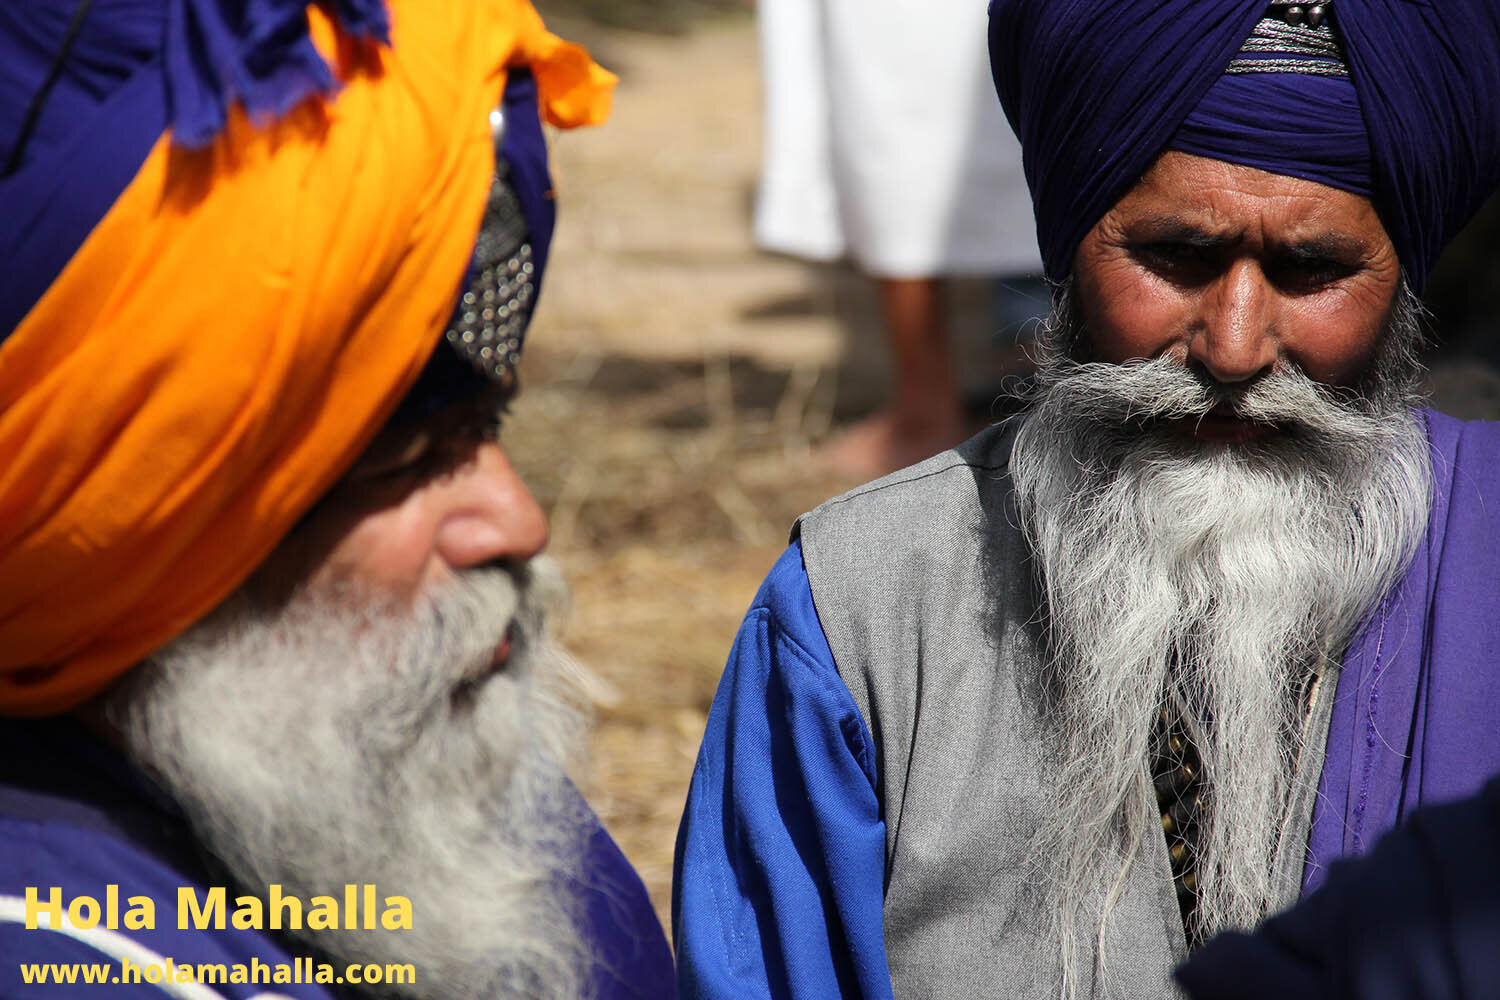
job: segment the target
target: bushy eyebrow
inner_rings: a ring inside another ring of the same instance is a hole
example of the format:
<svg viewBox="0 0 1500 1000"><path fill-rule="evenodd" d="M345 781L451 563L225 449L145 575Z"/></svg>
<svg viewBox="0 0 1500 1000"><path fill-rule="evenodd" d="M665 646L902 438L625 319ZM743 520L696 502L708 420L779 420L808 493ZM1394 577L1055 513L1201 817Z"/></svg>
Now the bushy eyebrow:
<svg viewBox="0 0 1500 1000"><path fill-rule="evenodd" d="M512 378L503 386L496 385L484 391L478 396L411 425L384 429L344 475L346 479L357 479L393 472L432 460L433 456L456 446L493 436L519 392L519 381Z"/></svg>
<svg viewBox="0 0 1500 1000"><path fill-rule="evenodd" d="M1214 232L1176 215L1168 214L1154 214L1129 222L1124 229L1132 239L1179 243L1196 247L1216 247L1237 245L1243 237L1222 232Z"/></svg>
<svg viewBox="0 0 1500 1000"><path fill-rule="evenodd" d="M1297 259L1310 261L1329 260L1351 263L1362 259L1368 255L1368 248L1363 240L1334 232L1327 232L1275 245L1278 252Z"/></svg>
<svg viewBox="0 0 1500 1000"><path fill-rule="evenodd" d="M1127 225L1126 230L1132 239L1176 243L1199 248L1222 248L1238 246L1243 240L1242 234L1211 230L1173 214L1162 213L1146 216ZM1351 263L1368 256L1368 247L1362 239L1334 231L1326 231L1282 242L1273 241L1270 245L1274 252L1302 261L1332 260Z"/></svg>
<svg viewBox="0 0 1500 1000"><path fill-rule="evenodd" d="M518 375L514 371L502 385L483 394L475 403L470 420L489 426L497 426L501 419L508 414L521 390L521 383Z"/></svg>

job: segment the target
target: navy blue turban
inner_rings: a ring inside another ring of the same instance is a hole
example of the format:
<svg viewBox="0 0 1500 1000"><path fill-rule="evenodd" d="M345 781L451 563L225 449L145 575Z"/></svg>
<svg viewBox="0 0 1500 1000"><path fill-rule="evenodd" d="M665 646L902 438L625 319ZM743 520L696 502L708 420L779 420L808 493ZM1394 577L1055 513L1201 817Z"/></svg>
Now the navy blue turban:
<svg viewBox="0 0 1500 1000"><path fill-rule="evenodd" d="M1349 76L1344 80L1271 74L1226 77L1224 71L1270 5L1266 0L992 0L988 41L996 88L1023 150L1045 270L1054 281L1069 276L1077 246L1097 221L1129 190L1164 149L1174 148L1316 181L1371 197L1413 287L1420 291L1437 256L1500 181L1500 4L1495 0L1335 0L1329 5Z"/></svg>

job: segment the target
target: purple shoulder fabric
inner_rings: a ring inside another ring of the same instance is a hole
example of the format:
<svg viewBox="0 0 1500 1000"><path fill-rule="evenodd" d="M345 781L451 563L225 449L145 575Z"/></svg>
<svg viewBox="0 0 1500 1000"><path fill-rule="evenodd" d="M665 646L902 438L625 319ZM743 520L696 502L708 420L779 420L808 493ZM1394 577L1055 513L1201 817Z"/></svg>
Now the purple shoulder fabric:
<svg viewBox="0 0 1500 1000"><path fill-rule="evenodd" d="M657 1000L674 996L676 975L671 950L640 877L600 823L589 840L582 878L576 889L584 902L585 931L594 949L594 969L591 995L599 1000Z"/></svg>
<svg viewBox="0 0 1500 1000"><path fill-rule="evenodd" d="M1494 714L1500 703L1500 494L1500 423L1464 422L1426 410L1433 462L1434 500L1428 531L1403 579L1371 617L1350 647L1339 681L1303 880L1304 895L1321 885L1332 860L1365 852L1381 833L1403 822L1414 809L1475 794L1500 768L1500 729Z"/></svg>

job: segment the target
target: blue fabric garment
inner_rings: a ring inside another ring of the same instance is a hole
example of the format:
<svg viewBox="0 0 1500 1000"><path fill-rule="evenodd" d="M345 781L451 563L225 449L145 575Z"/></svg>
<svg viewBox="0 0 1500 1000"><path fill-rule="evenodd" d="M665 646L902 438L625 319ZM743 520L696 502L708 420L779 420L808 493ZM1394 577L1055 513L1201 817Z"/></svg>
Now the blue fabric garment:
<svg viewBox="0 0 1500 1000"><path fill-rule="evenodd" d="M713 705L678 836L673 903L680 998L775 997L790 1000L825 1000L835 997L887 1000L892 997L881 921L886 834L876 793L874 746L860 713L838 675L814 609L798 543L777 561L746 616Z"/></svg>
<svg viewBox="0 0 1500 1000"><path fill-rule="evenodd" d="M58 987L23 983L21 962L115 964L131 945L180 964L292 963L293 953L267 934L227 926L223 931L180 930L177 925L179 887L223 884L209 878L193 849L180 814L79 725L67 720L28 722L0 721L0 957L0 996L9 999L69 995ZM155 901L155 927L111 932L126 943L99 935L85 941L41 928L28 930L21 921L26 887L35 885L45 900L52 885L61 887L64 902L82 894L104 901L108 884L118 885L122 917L130 895L144 895ZM100 995L158 1000L167 995L158 987L145 982L111 986ZM298 1000L329 1000L334 994L317 984L277 984L274 989ZM249 998L273 988L262 983L214 986L225 997ZM75 987L79 996L96 987Z"/></svg>
<svg viewBox="0 0 1500 1000"><path fill-rule="evenodd" d="M713 704L678 838L673 917L682 996L889 997L882 923L885 848L871 737L838 672L817 618L799 544L793 544L775 565L746 617ZM1339 681L1304 876L1304 897L1321 883L1332 860L1360 852L1381 833L1408 819L1413 810L1471 795L1500 770L1500 734L1492 718L1500 697L1500 496L1500 423L1462 422L1427 410L1436 499L1426 537L1406 575L1352 643Z"/></svg>
<svg viewBox="0 0 1500 1000"><path fill-rule="evenodd" d="M17 172L0 180L0 256L7 264L7 279L0 283L0 342L17 325L132 178L163 131L172 127L175 141L191 149L207 145L223 126L229 106L237 100L254 116L279 114L309 96L333 91L336 82L308 36L305 2L292 0L95 0L44 106ZM8 157L21 131L23 119L61 46L79 0L30 0L26 3L0 5L0 158ZM347 31L356 36L388 42L384 0L338 0L334 11Z"/></svg>
<svg viewBox="0 0 1500 1000"><path fill-rule="evenodd" d="M996 89L1022 145L1047 277L1060 281L1071 272L1073 255L1082 238L1157 157L1230 62L1267 5L1260 0L992 0L989 39ZM1439 253L1500 181L1500 7L1490 0L1338 0L1333 9L1368 136L1373 168L1374 202L1414 289L1419 291ZM1326 137L1303 126L1296 134L1312 162L1327 162Z"/></svg>
<svg viewBox="0 0 1500 1000"><path fill-rule="evenodd" d="M1456 803L1417 811L1403 827L1384 836L1369 857L1334 863L1325 886L1287 913L1271 920L1254 934L1224 934L1208 943L1177 973L1193 1000L1424 1000L1469 1000L1496 995L1500 982L1500 781L1491 781L1478 796Z"/></svg>
<svg viewBox="0 0 1500 1000"><path fill-rule="evenodd" d="M177 806L143 780L81 725L67 718L35 721L0 720L0 957L0 998L58 997L57 989L22 983L19 962L112 963L123 952L119 943L83 941L39 928L28 930L18 922L26 887L36 886L45 900L50 886L61 886L64 901L83 894L104 901L107 885L118 884L121 915L133 894L152 898L157 914L153 930L120 928L115 933L158 956L182 963L289 963L301 950L271 933L237 929L179 930L177 924L179 886L222 886L224 877L210 874ZM583 902L584 928L595 958L592 995L603 1000L658 1000L672 995L674 974L670 950L641 881L601 824L591 834L583 867L566 887ZM288 997L326 999L333 995L317 984L276 985L275 989ZM110 989L110 996L162 998L159 988L144 983L140 987ZM248 997L265 992L265 984L215 987L227 997ZM337 995L364 995L347 989Z"/></svg>
<svg viewBox="0 0 1500 1000"><path fill-rule="evenodd" d="M1351 645L1339 682L1303 886L1309 890L1321 884L1327 864L1338 857L1363 853L1380 833L1405 821L1417 807L1473 795L1491 775L1500 774L1500 742L1493 713L1500 702L1500 522L1500 423L1458 421L1428 410L1426 417L1433 458L1434 496L1428 530L1406 574Z"/></svg>

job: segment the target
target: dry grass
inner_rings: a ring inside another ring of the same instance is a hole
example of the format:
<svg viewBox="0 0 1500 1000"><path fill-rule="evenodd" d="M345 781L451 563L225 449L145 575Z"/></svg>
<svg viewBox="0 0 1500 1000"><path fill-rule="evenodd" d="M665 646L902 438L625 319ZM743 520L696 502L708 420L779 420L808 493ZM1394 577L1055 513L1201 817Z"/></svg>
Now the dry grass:
<svg viewBox="0 0 1500 1000"><path fill-rule="evenodd" d="M711 17L688 35L660 36L552 18L559 31L581 39L622 76L613 122L601 130L555 137L553 151L562 214L553 260L521 373L526 387L505 432L506 445L552 519L552 546L574 587L574 610L565 638L600 677L598 722L584 790L644 879L666 924L674 836L711 699L738 622L798 513L848 485L819 475L807 465L808 444L831 422L846 333L830 302L829 273L757 255L750 243L747 211L759 155L754 22L744 13Z"/></svg>
<svg viewBox="0 0 1500 1000"><path fill-rule="evenodd" d="M727 420L662 426L660 416L684 408L706 416L713 377L707 365L694 374L659 365L669 381L626 401L597 389L590 365L540 349L528 361L530 383L506 431L507 445L553 519L553 553L560 559L574 588L574 610L564 637L600 677L598 723L584 789L643 877L665 922L670 886L672 844L694 759L725 656L742 615L764 574L779 553L793 516L845 485L809 472L795 440L789 446L772 431L776 400L732 410Z"/></svg>
<svg viewBox="0 0 1500 1000"><path fill-rule="evenodd" d="M648 886L666 923L675 832L708 708L739 621L799 512L855 484L827 475L810 458L811 448L837 421L873 408L889 384L883 342L867 284L846 267L816 267L755 252L749 230L749 212L759 159L759 84L754 19L744 10L697 18L690 33L668 36L602 27L591 21L551 17L554 29L585 42L622 77L612 121L602 129L556 136L552 149L562 217L546 284L521 371L525 389L504 435L507 447L552 518L554 552L571 578L576 599L567 641L601 676L599 719L585 790ZM955 301L967 371L985 381L987 290L972 284Z"/></svg>

